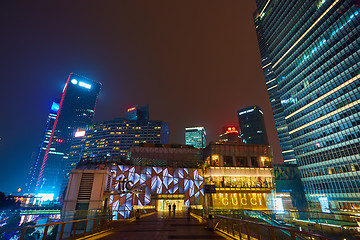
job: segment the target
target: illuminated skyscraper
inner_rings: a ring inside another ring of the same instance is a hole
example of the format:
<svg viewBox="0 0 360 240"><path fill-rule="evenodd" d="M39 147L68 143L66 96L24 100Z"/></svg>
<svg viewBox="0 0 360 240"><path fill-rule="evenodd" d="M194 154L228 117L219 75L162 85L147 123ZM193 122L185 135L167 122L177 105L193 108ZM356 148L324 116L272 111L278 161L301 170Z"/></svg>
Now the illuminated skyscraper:
<svg viewBox="0 0 360 240"><path fill-rule="evenodd" d="M290 0L281 1L257 0L258 11L254 14L256 30L258 37L263 68L278 133L283 133L291 137L288 148L282 148L283 153L293 153L298 164L307 199L311 205L316 205L325 211L329 208L354 210L360 208L360 166L359 162L360 146L360 16L360 5L358 0L306 0L302 1Z"/></svg>
<svg viewBox="0 0 360 240"><path fill-rule="evenodd" d="M47 119L45 131L40 145L37 153L38 154L33 156L29 171L28 176L25 183L25 192L29 193L33 193L35 189L35 186L37 178L39 174L41 164L44 157L47 145L48 145L52 130L56 117L57 113L59 109L60 100L54 100L52 103L51 107L50 112Z"/></svg>
<svg viewBox="0 0 360 240"><path fill-rule="evenodd" d="M72 137L77 128L90 124L93 118L97 96L100 90L100 84L78 75L71 73L64 87L59 106L59 109L56 116L41 164L35 188L35 193L40 194L48 194L48 196L53 195L55 198L59 196L60 187L63 177L65 164L67 160L69 151L71 144Z"/></svg>
<svg viewBox="0 0 360 240"><path fill-rule="evenodd" d="M206 133L204 127L188 127L190 128L185 128L185 144L187 145L191 145L198 149L207 147L206 146Z"/></svg>
<svg viewBox="0 0 360 240"><path fill-rule="evenodd" d="M244 143L250 144L269 145L268 140L264 119L262 110L256 106L252 106L238 111L238 116L239 124L241 132L241 138Z"/></svg>

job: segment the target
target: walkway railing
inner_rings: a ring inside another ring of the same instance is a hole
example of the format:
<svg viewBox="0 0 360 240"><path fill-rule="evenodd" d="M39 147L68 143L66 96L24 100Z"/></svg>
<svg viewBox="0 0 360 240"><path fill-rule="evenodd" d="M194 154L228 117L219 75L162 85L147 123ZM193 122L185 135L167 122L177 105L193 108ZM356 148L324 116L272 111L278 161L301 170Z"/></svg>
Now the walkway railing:
<svg viewBox="0 0 360 240"><path fill-rule="evenodd" d="M29 237L35 237L35 239L40 239L44 240L49 239L55 239L59 240L66 239L75 239L80 236L84 236L88 234L96 232L110 227L112 222L112 215L106 215L93 218L82 219L62 222L56 222L47 224L30 226L19 228L12 229L0 230L0 239L11 239L10 237L20 234L18 240L25 240ZM48 236L48 232L51 227L54 233L52 236ZM35 231L36 228L42 231Z"/></svg>
<svg viewBox="0 0 360 240"><path fill-rule="evenodd" d="M326 240L331 240L331 238L326 237L319 235L307 232L294 229L270 225L243 220L217 215L215 215L215 229L221 231L238 239L248 239L246 240L255 239L264 240L287 239L295 240L300 239Z"/></svg>

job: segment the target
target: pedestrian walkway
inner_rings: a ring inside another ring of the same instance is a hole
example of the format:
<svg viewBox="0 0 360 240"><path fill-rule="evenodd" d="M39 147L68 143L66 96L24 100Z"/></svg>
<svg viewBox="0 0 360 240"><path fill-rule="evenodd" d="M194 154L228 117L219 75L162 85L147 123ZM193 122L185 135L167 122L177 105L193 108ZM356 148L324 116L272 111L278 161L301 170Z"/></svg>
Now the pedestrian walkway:
<svg viewBox="0 0 360 240"><path fill-rule="evenodd" d="M113 240L117 239L126 240L150 240L154 239L158 240L171 239L214 239L232 239L222 234L215 231L209 231L206 227L206 223L200 219L190 217L189 219L186 212L177 212L176 214L165 212L158 212L154 214L131 222L118 221L120 222L114 222L114 228L110 230L88 237L83 238L81 239L96 240L94 239Z"/></svg>

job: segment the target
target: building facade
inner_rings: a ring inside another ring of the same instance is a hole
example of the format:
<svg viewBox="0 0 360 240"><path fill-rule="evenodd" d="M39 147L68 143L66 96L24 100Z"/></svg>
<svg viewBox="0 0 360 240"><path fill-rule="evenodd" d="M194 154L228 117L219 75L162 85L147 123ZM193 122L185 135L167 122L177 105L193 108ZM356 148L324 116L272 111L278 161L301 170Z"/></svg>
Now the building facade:
<svg viewBox="0 0 360 240"><path fill-rule="evenodd" d="M147 143L162 144L167 143L169 132L167 123L162 121L153 121L131 120L120 118L109 121L96 123L75 132L69 152L63 181L61 185L61 190L63 191L67 185L71 170L74 169L80 160L88 160L94 162L113 162L117 163L122 161L126 158L127 152L132 146L136 146Z"/></svg>
<svg viewBox="0 0 360 240"><path fill-rule="evenodd" d="M238 111L238 118L241 135L240 135L242 142L247 143L245 144L250 144L269 145L263 114L263 112L258 106L253 106L239 110Z"/></svg>
<svg viewBox="0 0 360 240"><path fill-rule="evenodd" d="M241 209L268 210L273 208L273 199L274 181L272 173L272 150L270 146L245 144L239 143L220 142L209 144L204 151L205 162L204 167L204 180L206 185L214 185L215 192L206 194L205 205L209 210L224 209Z"/></svg>
<svg viewBox="0 0 360 240"><path fill-rule="evenodd" d="M143 212L148 210L168 211L168 206L175 204L177 210L185 210L190 206L194 209L205 209L209 214L211 211L237 209L270 210L273 206L272 202L274 186L272 172L272 152L270 146L253 145L237 143L212 143L204 149L193 148L186 145L162 144L146 144L129 148L125 164L82 162L78 164L76 170L72 170L71 175L77 174L79 169L97 169L101 174L106 169L112 179L110 189L108 185L108 176L96 185L106 186L104 192L96 196L102 196L102 201L98 202L99 208L109 205L114 215L114 219L122 219L132 217L136 208ZM80 180L77 180L77 184L69 184L67 192L72 192L73 198L66 196L65 199L73 205L71 210L75 209L78 193L82 189L78 187ZM211 185L215 190L211 193L205 191L205 185ZM94 193L89 188L87 193Z"/></svg>
<svg viewBox="0 0 360 240"><path fill-rule="evenodd" d="M56 116L46 147L36 182L35 191L36 194L44 194L51 195L56 199L60 194L60 188L63 177L65 165L68 159L68 153L70 149L72 137L77 128L91 124L94 114L97 97L100 90L100 84L81 76L71 73L64 87Z"/></svg>
<svg viewBox="0 0 360 240"><path fill-rule="evenodd" d="M191 145L198 149L205 148L206 146L206 132L204 127L188 127L190 128L185 128L185 144L187 145Z"/></svg>
<svg viewBox="0 0 360 240"><path fill-rule="evenodd" d="M58 110L59 110L60 100L54 100L51 105L50 112L47 119L45 131L38 150L37 154L33 156L28 174L28 176L25 183L25 192L28 193L34 193L35 191L35 187L37 179L40 169L42 161L44 157L47 146L48 145L52 130L56 117Z"/></svg>
<svg viewBox="0 0 360 240"><path fill-rule="evenodd" d="M258 10L255 14L255 25L257 30L264 72L272 72L272 79L267 79L267 87L271 98L274 91L278 94L281 106L273 110L276 117L277 111L283 111L286 122L287 130L290 135L295 157L298 164L307 199L313 205L322 208L325 212L329 209L356 210L360 207L360 167L359 163L360 155L360 54L359 50L360 42L360 5L358 0L310 1L298 1L290 0L286 1L256 0Z"/></svg>

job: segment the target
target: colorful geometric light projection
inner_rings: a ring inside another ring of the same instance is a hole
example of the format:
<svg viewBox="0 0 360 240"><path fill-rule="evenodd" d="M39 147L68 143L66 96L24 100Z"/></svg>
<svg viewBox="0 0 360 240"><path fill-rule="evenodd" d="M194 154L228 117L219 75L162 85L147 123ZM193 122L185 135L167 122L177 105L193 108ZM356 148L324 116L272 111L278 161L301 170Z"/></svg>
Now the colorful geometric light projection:
<svg viewBox="0 0 360 240"><path fill-rule="evenodd" d="M128 193L116 195L112 195L110 199L110 204L112 207L114 215L114 220L119 219L129 218L132 209L132 205L145 206L155 206L156 202L156 195L163 194L184 194L184 199L185 207L195 204L200 204L204 196L203 187L203 176L201 169L180 168L152 167L133 166L117 165L112 171L114 175L112 189L118 191L120 180L125 178L129 181L133 181L135 189L138 188L142 188L141 192Z"/></svg>

